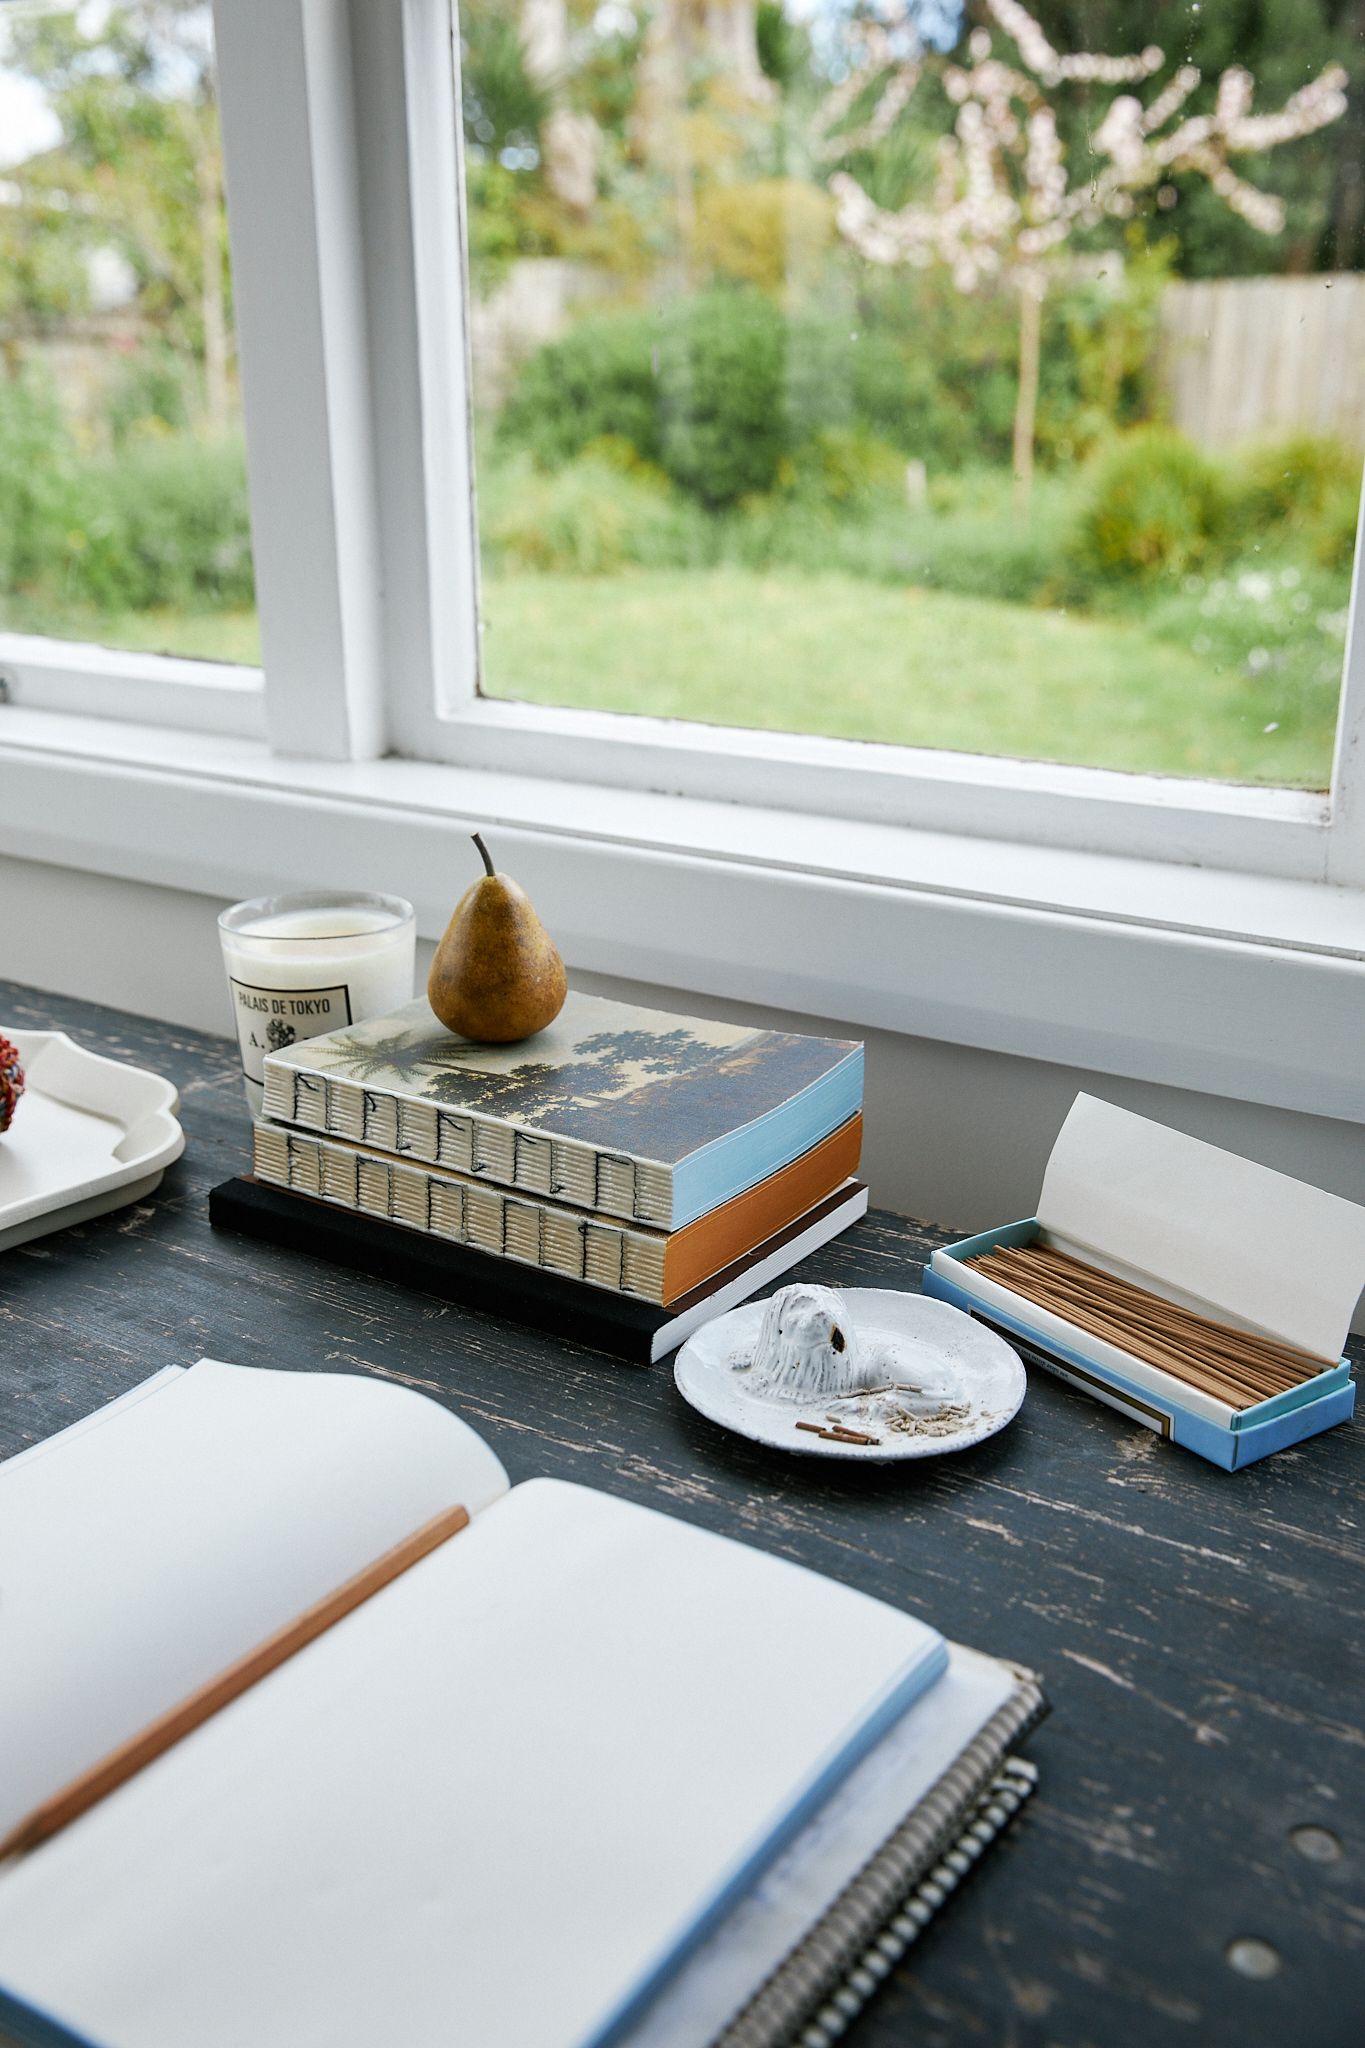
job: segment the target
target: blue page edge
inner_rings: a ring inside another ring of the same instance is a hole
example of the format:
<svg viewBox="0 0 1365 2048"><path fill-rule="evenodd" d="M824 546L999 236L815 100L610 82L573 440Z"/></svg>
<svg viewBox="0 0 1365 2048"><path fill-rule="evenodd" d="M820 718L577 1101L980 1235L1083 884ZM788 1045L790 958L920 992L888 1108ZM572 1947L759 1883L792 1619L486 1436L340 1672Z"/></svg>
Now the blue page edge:
<svg viewBox="0 0 1365 2048"><path fill-rule="evenodd" d="M949 1659L947 1643L936 1635L914 1662L896 1678L834 1753L828 1756L779 1821L747 1850L728 1874L720 1878L710 1898L645 1970L606 2018L580 2040L577 2048L610 2048L626 2034L667 1981L726 1916L838 1786L888 1732L946 1671Z"/></svg>
<svg viewBox="0 0 1365 2048"><path fill-rule="evenodd" d="M828 1757L779 1822L762 1837L719 1882L711 1898L645 1971L606 2019L584 2038L580 2048L608 2048L622 2037L673 1974L715 1928L842 1781L947 1669L949 1653L944 1639L936 1636L909 1668L902 1672L833 1755ZM103 2048L103 2044L75 2032L50 2015L14 1997L0 1986L0 2023L22 2048Z"/></svg>
<svg viewBox="0 0 1365 2048"><path fill-rule="evenodd" d="M678 1229L747 1190L791 1162L838 1129L863 1107L864 1049L860 1046L797 1095L740 1129L716 1139L686 1157L673 1168L674 1214L670 1228Z"/></svg>

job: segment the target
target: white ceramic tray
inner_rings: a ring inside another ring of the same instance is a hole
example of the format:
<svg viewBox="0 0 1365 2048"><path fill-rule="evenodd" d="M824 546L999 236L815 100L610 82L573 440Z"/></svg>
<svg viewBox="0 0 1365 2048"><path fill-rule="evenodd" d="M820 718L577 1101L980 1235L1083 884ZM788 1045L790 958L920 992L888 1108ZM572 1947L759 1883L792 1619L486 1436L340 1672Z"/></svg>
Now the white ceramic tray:
<svg viewBox="0 0 1365 2048"><path fill-rule="evenodd" d="M0 1136L0 1250L134 1202L157 1187L166 1168L184 1152L184 1134L176 1118L178 1096L171 1083L148 1071L90 1053L61 1032L9 1029L0 1026L19 1051L27 1082L9 1130Z"/></svg>
<svg viewBox="0 0 1365 2048"><path fill-rule="evenodd" d="M1016 1415L1027 1389L1021 1359L1004 1340L962 1311L924 1295L890 1290L839 1289L863 1347L888 1360L888 1376L915 1388L913 1394L868 1394L796 1401L755 1393L745 1381L745 1368L753 1356L767 1302L750 1302L703 1326L682 1348L675 1363L675 1382L686 1400L709 1419L764 1444L796 1454L883 1463L936 1456L970 1447L1002 1429ZM797 1422L823 1424L832 1409L843 1424L878 1438L874 1444L844 1444L796 1428Z"/></svg>

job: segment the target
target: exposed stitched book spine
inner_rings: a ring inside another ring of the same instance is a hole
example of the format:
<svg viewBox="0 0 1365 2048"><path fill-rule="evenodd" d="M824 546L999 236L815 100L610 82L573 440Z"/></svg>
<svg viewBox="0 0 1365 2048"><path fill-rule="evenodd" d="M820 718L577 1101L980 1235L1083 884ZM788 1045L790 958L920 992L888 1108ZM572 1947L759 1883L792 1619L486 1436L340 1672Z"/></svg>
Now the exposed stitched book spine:
<svg viewBox="0 0 1365 2048"><path fill-rule="evenodd" d="M434 1104L403 1099L397 1099L397 1133L396 1148L400 1154L409 1155L421 1160L435 1160L438 1146L438 1112Z"/></svg>
<svg viewBox="0 0 1365 2048"><path fill-rule="evenodd" d="M288 1142L290 1184L307 1194L317 1196L321 1194L321 1150L315 1142L292 1135Z"/></svg>
<svg viewBox="0 0 1365 2048"><path fill-rule="evenodd" d="M537 1205L509 1198L504 1201L503 1247L505 1255L538 1266L542 1264L541 1219L543 1212Z"/></svg>
<svg viewBox="0 0 1365 2048"><path fill-rule="evenodd" d="M263 1096L265 1113L271 1120L292 1124L296 1122L296 1090L297 1076L294 1069L283 1065L277 1066L266 1063L264 1070Z"/></svg>
<svg viewBox="0 0 1365 2048"><path fill-rule="evenodd" d="M419 1169L404 1165L395 1165L390 1171L390 1206L392 1219L416 1230L430 1231L430 1177Z"/></svg>
<svg viewBox="0 0 1365 2048"><path fill-rule="evenodd" d="M355 1084L336 1080L329 1080L322 1083L325 1099L325 1114L320 1128L356 1142L364 1137L365 1091Z"/></svg>
<svg viewBox="0 0 1365 2048"><path fill-rule="evenodd" d="M322 1193L325 1198L347 1207L356 1208L360 1207L358 1187L358 1156L341 1147L328 1145L321 1148L323 1156L323 1170Z"/></svg>
<svg viewBox="0 0 1365 2048"><path fill-rule="evenodd" d="M593 1209L596 1197L596 1154L588 1147L574 1140L552 1140L552 1176L550 1192L555 1198L585 1209Z"/></svg>
<svg viewBox="0 0 1365 2048"><path fill-rule="evenodd" d="M594 1211L664 1230L672 1227L672 1171L663 1165L597 1149L579 1140L551 1138L460 1110L267 1060L265 1068L265 1114L270 1120L323 1134Z"/></svg>
<svg viewBox="0 0 1365 2048"><path fill-rule="evenodd" d="M271 1126L256 1124L254 1136L254 1160L257 1173L262 1177L287 1185L289 1181L289 1133Z"/></svg>
<svg viewBox="0 0 1365 2048"><path fill-rule="evenodd" d="M653 1162L636 1161L636 1219L667 1228L672 1224L672 1174L668 1168Z"/></svg>
<svg viewBox="0 0 1365 2048"><path fill-rule="evenodd" d="M361 1108L362 1124L361 1137L365 1144L387 1152L398 1152L398 1104L395 1098L366 1089L362 1091Z"/></svg>
<svg viewBox="0 0 1365 2048"><path fill-rule="evenodd" d="M325 1086L314 1077L307 1074L299 1074L296 1079L294 1095L294 1120L305 1128L324 1128L327 1111L327 1092Z"/></svg>
<svg viewBox="0 0 1365 2048"><path fill-rule="evenodd" d="M593 1283L605 1289L660 1303L664 1292L666 1245L661 1235L589 1216L470 1179L457 1179L408 1159L363 1152L327 1138L258 1122L254 1136L255 1171L261 1180L436 1237Z"/></svg>
<svg viewBox="0 0 1365 2048"><path fill-rule="evenodd" d="M358 1188L357 1207L365 1213L388 1219L390 1215L390 1169L386 1162L362 1156L357 1165ZM294 1176L298 1169L297 1153L303 1149L302 1145L291 1146L291 1186L301 1186ZM308 1193L307 1187L300 1187L300 1191Z"/></svg>
<svg viewBox="0 0 1365 2048"><path fill-rule="evenodd" d="M637 1212L637 1194L635 1165L630 1157L598 1153L596 1163L596 1198L593 1206L604 1213L633 1218Z"/></svg>

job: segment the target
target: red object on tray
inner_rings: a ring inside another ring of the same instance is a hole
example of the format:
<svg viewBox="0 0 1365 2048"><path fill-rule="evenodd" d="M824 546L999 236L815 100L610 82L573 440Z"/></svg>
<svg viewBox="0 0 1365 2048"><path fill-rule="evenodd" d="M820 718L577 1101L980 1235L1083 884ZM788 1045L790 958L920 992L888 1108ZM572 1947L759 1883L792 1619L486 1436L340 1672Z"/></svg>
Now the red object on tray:
<svg viewBox="0 0 1365 2048"><path fill-rule="evenodd" d="M25 1078L17 1047L0 1033L0 1134L8 1129L25 1085Z"/></svg>

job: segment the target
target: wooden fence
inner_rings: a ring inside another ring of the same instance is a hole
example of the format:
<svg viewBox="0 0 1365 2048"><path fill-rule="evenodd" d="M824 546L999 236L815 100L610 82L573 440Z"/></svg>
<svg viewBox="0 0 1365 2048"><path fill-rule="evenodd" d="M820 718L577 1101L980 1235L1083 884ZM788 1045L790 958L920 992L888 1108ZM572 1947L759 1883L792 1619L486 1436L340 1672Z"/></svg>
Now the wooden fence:
<svg viewBox="0 0 1365 2048"><path fill-rule="evenodd" d="M1181 282L1168 286L1161 303L1161 375L1172 424L1205 446L1219 448L1301 432L1335 436L1365 450L1365 272Z"/></svg>

